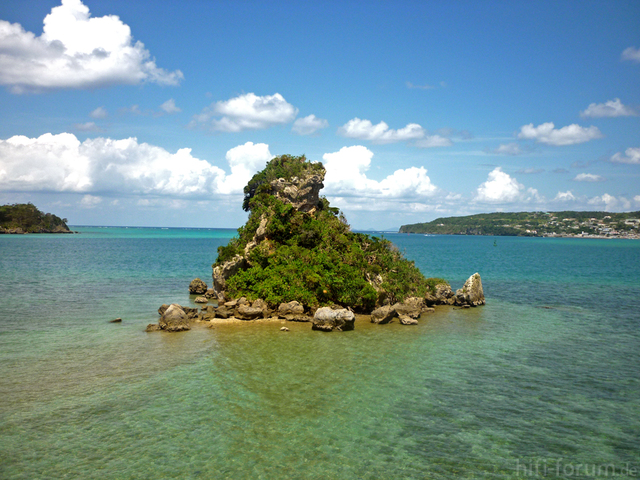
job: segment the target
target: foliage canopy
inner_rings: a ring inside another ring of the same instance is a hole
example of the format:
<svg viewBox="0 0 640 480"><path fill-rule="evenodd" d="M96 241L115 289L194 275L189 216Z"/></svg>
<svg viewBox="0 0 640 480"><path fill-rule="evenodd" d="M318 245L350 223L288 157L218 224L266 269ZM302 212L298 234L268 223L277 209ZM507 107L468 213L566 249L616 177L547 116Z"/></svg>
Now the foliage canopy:
<svg viewBox="0 0 640 480"><path fill-rule="evenodd" d="M13 204L0 206L0 228L9 229L21 228L24 232L33 233L42 233L58 231L69 231L66 223L67 219L62 219L50 213L42 213L36 206L31 203L25 204Z"/></svg>

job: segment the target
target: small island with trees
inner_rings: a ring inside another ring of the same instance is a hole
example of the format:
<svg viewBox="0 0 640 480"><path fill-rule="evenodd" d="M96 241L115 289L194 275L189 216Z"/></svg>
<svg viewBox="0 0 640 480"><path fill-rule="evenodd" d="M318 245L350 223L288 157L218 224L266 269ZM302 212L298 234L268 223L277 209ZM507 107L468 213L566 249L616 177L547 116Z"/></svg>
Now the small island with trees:
<svg viewBox="0 0 640 480"><path fill-rule="evenodd" d="M560 211L556 212L500 212L457 217L445 217L436 219L430 222L404 225L399 229L399 233L469 235L522 236L545 237L609 238L617 238L640 239L640 211L623 213L588 211L583 212L573 211Z"/></svg>
<svg viewBox="0 0 640 480"><path fill-rule="evenodd" d="M355 314L366 315L374 324L387 324L395 320L404 325L415 325L421 315L434 311L433 305L455 305L466 309L485 304L480 274L473 274L463 287L454 292L447 281L439 278L428 278L388 240L352 231L341 211L331 206L326 198L319 195L326 171L321 162L308 162L304 156L282 155L271 160L263 170L255 174L245 187L243 208L250 213L246 224L238 229L238 235L226 245L218 248L218 256L212 267L212 289L202 279L194 279L189 287L195 303L204 304L200 309L173 304L160 306L160 323L148 325L147 330L181 331L190 329L190 322L209 322L210 326L230 321L267 320L311 322L313 330L330 331L345 331L354 329Z"/></svg>
<svg viewBox="0 0 640 480"><path fill-rule="evenodd" d="M74 233L67 227L67 219L59 217L50 213L44 213L31 203L24 204L12 204L0 206L0 234L16 234L39 233Z"/></svg>

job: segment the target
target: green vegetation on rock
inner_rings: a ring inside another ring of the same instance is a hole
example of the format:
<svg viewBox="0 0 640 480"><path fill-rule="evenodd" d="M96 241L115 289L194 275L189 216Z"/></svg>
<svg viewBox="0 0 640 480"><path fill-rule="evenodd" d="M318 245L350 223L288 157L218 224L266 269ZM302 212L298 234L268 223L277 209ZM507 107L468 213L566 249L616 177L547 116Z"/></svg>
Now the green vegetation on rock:
<svg viewBox="0 0 640 480"><path fill-rule="evenodd" d="M251 211L247 223L238 229L238 236L225 246L219 247L217 260L214 266L214 284L217 266L220 271L227 262L243 262L244 267L225 280L224 295L228 298L247 297L250 301L262 297L271 307L294 300L311 307L336 304L352 307L358 311L370 311L387 300L393 303L414 296L422 297L435 291L435 285L445 281L425 278L411 261L406 260L390 241L351 231L343 215L336 208L332 208L326 198L317 196L326 172L321 163L311 163L303 156L298 157L285 155L272 159L265 169L254 176L245 189L244 207Z"/></svg>
<svg viewBox="0 0 640 480"><path fill-rule="evenodd" d="M62 219L50 213L43 213L31 203L25 204L13 204L0 206L0 233L70 233L66 219Z"/></svg>

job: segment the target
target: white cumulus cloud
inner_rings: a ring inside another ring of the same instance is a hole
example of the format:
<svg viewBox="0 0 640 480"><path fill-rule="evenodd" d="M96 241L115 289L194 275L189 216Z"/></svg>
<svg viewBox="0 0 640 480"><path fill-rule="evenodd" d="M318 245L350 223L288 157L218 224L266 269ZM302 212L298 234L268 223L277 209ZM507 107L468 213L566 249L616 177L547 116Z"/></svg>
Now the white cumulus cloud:
<svg viewBox="0 0 640 480"><path fill-rule="evenodd" d="M571 191L561 192L559 191L554 199L554 201L563 202L575 201L577 199L576 198Z"/></svg>
<svg viewBox="0 0 640 480"><path fill-rule="evenodd" d="M593 118L609 117L632 116L637 116L637 112L632 108L622 104L619 98L608 101L603 104L591 103L584 111L580 112L580 116L584 118L590 117Z"/></svg>
<svg viewBox="0 0 640 480"><path fill-rule="evenodd" d="M258 96L253 93L249 93L224 101L218 101L207 107L199 114L194 116L190 123L191 127L202 127L213 131L236 132L247 130L265 129L274 126L293 122L299 110L287 102L281 94L277 93L273 95Z"/></svg>
<svg viewBox="0 0 640 480"><path fill-rule="evenodd" d="M145 82L152 82L164 85L177 85L184 75L179 70L169 72L156 66L155 61L139 40L134 42L129 25L124 24L116 15L91 18L89 10L80 0L62 0L62 5L53 8L44 20L43 34L39 36L24 30L21 25L0 20L0 84L8 86L13 93L35 92L65 88L92 88L118 84L139 84Z"/></svg>
<svg viewBox="0 0 640 480"><path fill-rule="evenodd" d="M478 188L476 193L475 200L480 202L497 203L506 203L518 200L521 196L525 187L514 178L502 171L500 167L497 167L489 173L487 181L481 184Z"/></svg>
<svg viewBox="0 0 640 480"><path fill-rule="evenodd" d="M96 196L113 193L166 196L181 198L209 198L213 195L241 194L244 186L254 173L263 168L268 160L272 157L266 144L247 143L229 150L226 156L231 172L227 174L224 170L192 155L190 148L182 148L172 153L160 147L139 142L134 138L116 140L108 138L99 137L81 142L72 134L66 133L55 135L49 133L36 138L16 136L0 142L0 190L11 191L72 192Z"/></svg>
<svg viewBox="0 0 640 480"><path fill-rule="evenodd" d="M604 137L596 126L584 127L574 124L557 129L552 122L547 122L535 127L531 124L522 126L517 138L524 139L531 139L537 142L557 146L562 146L583 143L595 139Z"/></svg>
<svg viewBox="0 0 640 480"><path fill-rule="evenodd" d="M631 164L640 164L640 147L636 148L631 147L626 149L624 155L618 152L611 157L611 161L613 162Z"/></svg>
<svg viewBox="0 0 640 480"><path fill-rule="evenodd" d="M588 200L588 205L594 205L599 207L604 206L604 211L611 211L618 210L622 209L627 210L631 208L631 202L627 198L620 196L621 197L616 197L605 192L602 196L597 196L592 198Z"/></svg>
<svg viewBox="0 0 640 480"><path fill-rule="evenodd" d="M640 63L640 49L638 49L634 47L628 47L622 52L621 59L623 60L627 60Z"/></svg>
<svg viewBox="0 0 640 480"><path fill-rule="evenodd" d="M345 137L371 141L378 144L421 139L425 136L425 130L418 124L412 123L407 125L403 128L397 130L389 128L388 124L382 121L374 126L371 121L364 119L360 119L356 117L338 129L338 133Z"/></svg>
<svg viewBox="0 0 640 480"><path fill-rule="evenodd" d="M227 152L226 157L231 170L231 174L224 177L219 177L217 187L217 192L225 194L242 192L244 187L255 173L265 168L267 162L274 157L270 152L268 145L263 143L255 144L251 141L244 144L233 148Z"/></svg>
<svg viewBox="0 0 640 480"><path fill-rule="evenodd" d="M600 182L606 180L605 178L599 175L587 173L581 173L575 176L573 180L575 181L584 182Z"/></svg>
<svg viewBox="0 0 640 480"><path fill-rule="evenodd" d="M328 120L318 118L312 114L305 117L296 119L293 124L292 131L300 135L311 135L321 129L329 127Z"/></svg>
<svg viewBox="0 0 640 480"><path fill-rule="evenodd" d="M323 154L323 163L326 169L325 186L327 195L338 195L354 197L380 198L378 199L428 197L436 193L437 187L432 184L425 167L412 167L405 169L399 169L380 181L368 178L366 174L370 167L373 154L370 150L363 146L342 147L338 152Z"/></svg>
<svg viewBox="0 0 640 480"><path fill-rule="evenodd" d="M169 114L177 113L181 111L181 109L176 106L175 101L173 98L171 98L159 106L165 112Z"/></svg>

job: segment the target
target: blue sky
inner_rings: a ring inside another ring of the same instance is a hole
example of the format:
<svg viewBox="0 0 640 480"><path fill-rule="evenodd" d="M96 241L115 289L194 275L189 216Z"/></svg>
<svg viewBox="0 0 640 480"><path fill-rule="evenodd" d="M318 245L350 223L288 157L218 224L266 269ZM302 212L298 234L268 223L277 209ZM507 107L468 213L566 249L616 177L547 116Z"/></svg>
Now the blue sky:
<svg viewBox="0 0 640 480"><path fill-rule="evenodd" d="M302 154L327 166L324 194L343 211L355 229L385 229L446 216L498 211L569 210L640 211L640 4L636 1L320 2L184 1L3 1L0 12L0 204L31 201L40 208L68 218L71 224L206 227L239 227L247 218L241 207L243 185L276 154Z"/></svg>

